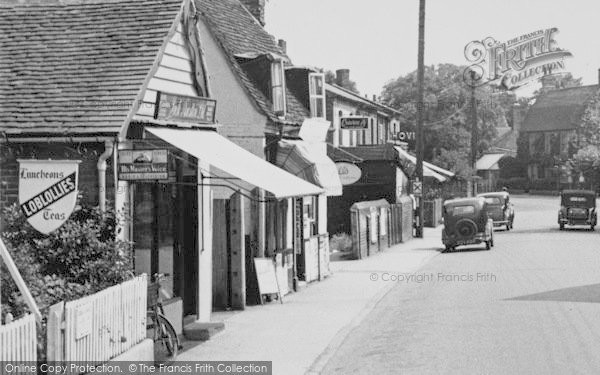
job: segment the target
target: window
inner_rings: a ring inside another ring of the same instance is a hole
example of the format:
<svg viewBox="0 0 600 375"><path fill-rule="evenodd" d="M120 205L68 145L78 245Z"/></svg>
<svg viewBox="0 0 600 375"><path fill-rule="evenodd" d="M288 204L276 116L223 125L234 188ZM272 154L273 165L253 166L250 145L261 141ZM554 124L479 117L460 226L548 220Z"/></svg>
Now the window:
<svg viewBox="0 0 600 375"><path fill-rule="evenodd" d="M303 200L303 210L304 232L304 239L307 239L318 234L318 198L314 197L305 197Z"/></svg>
<svg viewBox="0 0 600 375"><path fill-rule="evenodd" d="M309 73L309 86L310 106L311 116L325 118L325 103L324 80L324 73Z"/></svg>
<svg viewBox="0 0 600 375"><path fill-rule="evenodd" d="M284 116L285 114L286 103L285 98L285 82L283 64L282 60L276 60L272 62L271 69L271 81L273 109L276 114L280 116Z"/></svg>

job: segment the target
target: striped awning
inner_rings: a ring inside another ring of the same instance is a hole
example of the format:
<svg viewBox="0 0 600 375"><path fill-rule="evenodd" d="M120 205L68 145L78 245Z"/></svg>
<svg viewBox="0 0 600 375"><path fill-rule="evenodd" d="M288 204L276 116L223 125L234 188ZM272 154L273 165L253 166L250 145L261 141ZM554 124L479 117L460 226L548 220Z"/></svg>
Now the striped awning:
<svg viewBox="0 0 600 375"><path fill-rule="evenodd" d="M323 144L313 144L305 141L297 140L283 140L278 142L278 150L276 160L276 164L288 172L304 180L321 187L325 190L325 195L330 196L337 196L342 195L342 186L337 169L334 163L326 154L326 149Z"/></svg>

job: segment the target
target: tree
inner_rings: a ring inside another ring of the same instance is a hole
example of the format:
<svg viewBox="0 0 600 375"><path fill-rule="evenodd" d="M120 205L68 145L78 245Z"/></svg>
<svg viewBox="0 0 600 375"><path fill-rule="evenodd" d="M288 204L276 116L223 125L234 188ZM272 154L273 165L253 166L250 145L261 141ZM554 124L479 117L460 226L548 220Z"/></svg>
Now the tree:
<svg viewBox="0 0 600 375"><path fill-rule="evenodd" d="M424 159L439 162L459 174L470 173L470 168L461 167L464 163L469 164L471 130L468 116L470 88L464 81L464 72L467 67L450 64L440 64L436 66L430 66L425 68L425 93L424 104L425 108L424 141ZM479 155L489 148L496 134L495 128L500 125L506 125L507 110L513 106L504 106L496 98L497 94L490 87L484 86L476 89L476 99L478 103L478 125L479 129L477 151ZM416 71L386 83L382 93L383 102L401 112L401 127L407 131L414 131L416 119L417 88Z"/></svg>

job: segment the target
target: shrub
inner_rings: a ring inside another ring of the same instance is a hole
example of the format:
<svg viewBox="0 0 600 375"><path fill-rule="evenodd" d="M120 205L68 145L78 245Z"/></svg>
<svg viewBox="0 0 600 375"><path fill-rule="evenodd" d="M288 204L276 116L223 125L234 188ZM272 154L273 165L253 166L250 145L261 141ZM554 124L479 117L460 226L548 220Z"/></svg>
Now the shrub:
<svg viewBox="0 0 600 375"><path fill-rule="evenodd" d="M530 184L528 179L524 177L514 177L510 178L504 179L499 179L497 183L497 190L501 189L506 186L510 191L511 189L516 190L524 190L526 191L530 189Z"/></svg>
<svg viewBox="0 0 600 375"><path fill-rule="evenodd" d="M78 299L129 279L133 273L131 243L117 238L115 230L121 219L112 209L102 214L99 209L91 207L78 207L65 224L55 231L47 235L37 232L26 220L16 203L4 209L4 230L2 236L9 252L44 316L50 306L58 302ZM17 317L27 311L26 305L6 268L3 264L0 273L2 314L11 313ZM45 357L45 318L38 332L38 356L42 361Z"/></svg>
<svg viewBox="0 0 600 375"><path fill-rule="evenodd" d="M330 250L337 250L343 252L348 252L352 251L352 237L346 233L338 233L333 235L330 239Z"/></svg>

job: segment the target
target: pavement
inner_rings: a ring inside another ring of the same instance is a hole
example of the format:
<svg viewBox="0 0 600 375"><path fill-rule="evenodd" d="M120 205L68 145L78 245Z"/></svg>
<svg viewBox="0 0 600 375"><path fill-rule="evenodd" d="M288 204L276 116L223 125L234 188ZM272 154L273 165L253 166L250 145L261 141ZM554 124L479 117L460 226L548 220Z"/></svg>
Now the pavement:
<svg viewBox="0 0 600 375"><path fill-rule="evenodd" d="M319 374L347 337L369 314L376 305L398 283L387 280L384 275L413 274L439 253L441 246L441 226L437 228L425 228L423 239L415 239L394 246L362 260L342 260L329 263L332 275L320 282L310 283L304 290L284 296L284 304L276 302L260 306L250 306L242 311L215 313L212 320L223 320L226 329L200 345L190 348L178 356L177 360L186 361L202 360L223 361L263 360L273 362L273 374Z"/></svg>

